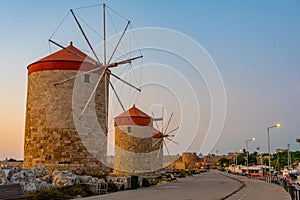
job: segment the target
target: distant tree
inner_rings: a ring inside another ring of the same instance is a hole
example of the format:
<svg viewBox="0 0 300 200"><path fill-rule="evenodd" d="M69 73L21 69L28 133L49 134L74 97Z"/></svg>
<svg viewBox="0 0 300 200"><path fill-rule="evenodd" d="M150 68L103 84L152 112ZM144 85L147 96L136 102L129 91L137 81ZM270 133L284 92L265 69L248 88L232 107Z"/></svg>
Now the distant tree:
<svg viewBox="0 0 300 200"><path fill-rule="evenodd" d="M263 158L264 156L268 156L268 153L262 153Z"/></svg>
<svg viewBox="0 0 300 200"><path fill-rule="evenodd" d="M294 162L300 162L300 151L294 151L296 152L291 152L291 161Z"/></svg>
<svg viewBox="0 0 300 200"><path fill-rule="evenodd" d="M246 161L245 159L246 155L245 153L242 153L238 155L237 158L237 164L240 165L244 165Z"/></svg>
<svg viewBox="0 0 300 200"><path fill-rule="evenodd" d="M17 160L12 158L11 157L8 161L7 159L7 162L17 162Z"/></svg>
<svg viewBox="0 0 300 200"><path fill-rule="evenodd" d="M255 153L249 154L249 160L248 164L251 165L257 165L257 152L253 152Z"/></svg>
<svg viewBox="0 0 300 200"><path fill-rule="evenodd" d="M267 165L268 161L268 158L264 158L263 160L263 164L266 165Z"/></svg>
<svg viewBox="0 0 300 200"><path fill-rule="evenodd" d="M288 152L284 151L285 152L279 152L281 153L271 155L271 165L278 168L278 164L281 170L283 167L288 165ZM294 152L290 152L291 163L298 162L300 162L300 151L296 151ZM269 160L265 161L268 162L268 161Z"/></svg>
<svg viewBox="0 0 300 200"><path fill-rule="evenodd" d="M224 167L229 166L229 160L227 158L223 157L221 158L217 161L217 162L220 167Z"/></svg>

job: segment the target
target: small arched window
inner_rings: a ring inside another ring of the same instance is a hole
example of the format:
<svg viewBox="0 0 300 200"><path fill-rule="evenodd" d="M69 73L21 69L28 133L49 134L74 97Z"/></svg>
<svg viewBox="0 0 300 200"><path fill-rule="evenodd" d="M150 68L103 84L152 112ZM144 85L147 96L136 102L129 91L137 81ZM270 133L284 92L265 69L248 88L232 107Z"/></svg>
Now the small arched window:
<svg viewBox="0 0 300 200"><path fill-rule="evenodd" d="M88 74L84 74L84 83L90 83L90 75Z"/></svg>

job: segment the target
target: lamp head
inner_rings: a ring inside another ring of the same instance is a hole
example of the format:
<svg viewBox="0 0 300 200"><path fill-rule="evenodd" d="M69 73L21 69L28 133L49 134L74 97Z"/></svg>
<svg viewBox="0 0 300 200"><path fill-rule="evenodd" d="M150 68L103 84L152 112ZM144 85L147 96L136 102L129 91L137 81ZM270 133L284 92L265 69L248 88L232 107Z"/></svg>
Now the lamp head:
<svg viewBox="0 0 300 200"><path fill-rule="evenodd" d="M255 140L254 136L253 138L251 138L252 141L256 141Z"/></svg>
<svg viewBox="0 0 300 200"><path fill-rule="evenodd" d="M281 125L279 123L274 126L279 127L281 126Z"/></svg>

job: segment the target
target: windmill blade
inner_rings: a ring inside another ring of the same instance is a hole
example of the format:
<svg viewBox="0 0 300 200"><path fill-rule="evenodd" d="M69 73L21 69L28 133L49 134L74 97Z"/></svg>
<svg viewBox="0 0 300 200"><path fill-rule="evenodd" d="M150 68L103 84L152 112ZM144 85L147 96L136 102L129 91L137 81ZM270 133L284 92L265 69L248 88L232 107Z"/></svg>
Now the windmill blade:
<svg viewBox="0 0 300 200"><path fill-rule="evenodd" d="M108 63L110 63L110 62L114 55L123 37L127 29L130 24L130 21L128 21L128 22L122 33L122 34L119 39L116 46L115 47L109 59Z"/></svg>
<svg viewBox="0 0 300 200"><path fill-rule="evenodd" d="M164 135L166 137L175 137L175 134L170 135L168 134Z"/></svg>
<svg viewBox="0 0 300 200"><path fill-rule="evenodd" d="M172 136L169 134L177 130L178 129L180 128L178 127L174 129L169 132L167 132L169 133L165 135Z"/></svg>
<svg viewBox="0 0 300 200"><path fill-rule="evenodd" d="M88 74L92 72L100 70L104 68L105 68L106 71L106 69L111 67L115 67L119 65L129 63L133 60L138 59L136 58L140 58L143 56L138 56L140 57L136 57L129 59L124 60L119 62L107 64L108 65L100 65L100 66L96 64L95 63L96 68L82 73L78 74L74 76L72 76L64 80L60 81L56 83L54 83L54 87L55 86L59 85L76 78L80 76L83 76L84 74ZM111 73L111 75L115 76L117 75L115 75ZM67 48L63 47L61 48L65 49ZM140 92L141 90L137 88ZM119 76L118 78L120 79ZM123 81L122 79L121 81Z"/></svg>
<svg viewBox="0 0 300 200"><path fill-rule="evenodd" d="M162 118L153 118L153 121L162 121L164 119Z"/></svg>
<svg viewBox="0 0 300 200"><path fill-rule="evenodd" d="M165 141L164 139L163 142L165 146L169 156L171 156L169 150Z"/></svg>
<svg viewBox="0 0 300 200"><path fill-rule="evenodd" d="M164 116L164 107L162 105L162 119ZM162 128L161 132L163 133L164 131L163 130L164 126L163 123L163 119L162 122Z"/></svg>
<svg viewBox="0 0 300 200"><path fill-rule="evenodd" d="M107 83L107 80L109 80L108 76L106 75L108 74L104 74L104 96L105 112L106 113L105 116L106 134L108 134L108 105L109 107L108 102L108 89L109 87Z"/></svg>
<svg viewBox="0 0 300 200"><path fill-rule="evenodd" d="M156 126L159 131L159 127L157 121L158 120L152 120L155 121ZM152 118L154 119L155 117L153 112L150 114L152 114Z"/></svg>
<svg viewBox="0 0 300 200"><path fill-rule="evenodd" d="M170 116L166 126L165 130L163 134L165 135L167 131L169 125L173 116L173 112L171 115L172 116Z"/></svg>
<svg viewBox="0 0 300 200"><path fill-rule="evenodd" d="M159 159L160 152L162 151L163 147L163 143L161 143L159 147L159 149L157 155L157 159Z"/></svg>
<svg viewBox="0 0 300 200"><path fill-rule="evenodd" d="M167 151L170 158L171 160L171 156L169 150L165 141L163 139L163 142L165 146Z"/></svg>
<svg viewBox="0 0 300 200"><path fill-rule="evenodd" d="M155 147L159 142L163 140L163 138L161 138L153 144L152 147Z"/></svg>
<svg viewBox="0 0 300 200"><path fill-rule="evenodd" d="M131 63L131 61L141 58L143 58L143 56L138 56L131 58L118 62L116 62L116 65L110 67L115 67L122 64L126 64ZM109 65L111 65L110 63Z"/></svg>
<svg viewBox="0 0 300 200"><path fill-rule="evenodd" d="M94 55L98 62L99 63L101 63L93 48L86 35L83 29L76 16L73 10L71 8L70 11L72 14L78 26L86 41L88 45L92 51Z"/></svg>
<svg viewBox="0 0 300 200"><path fill-rule="evenodd" d="M80 74L73 76L61 81L54 83L54 87L55 86L62 84L78 77L83 75L88 74L92 72L100 70L102 68L96 68L91 70L90 70Z"/></svg>
<svg viewBox="0 0 300 200"><path fill-rule="evenodd" d="M57 42L54 41L50 39L48 41L65 50L82 59L85 60L85 57L84 57L73 51L69 49L68 49L62 45L57 43ZM97 66L99 64L95 63L91 63Z"/></svg>
<svg viewBox="0 0 300 200"><path fill-rule="evenodd" d="M121 101L112 83L111 82L110 80L109 83L116 97L124 112L125 112L125 110L124 106Z"/></svg>
<svg viewBox="0 0 300 200"><path fill-rule="evenodd" d="M83 115L84 113L88 106L88 105L90 102L92 98L95 93L98 86L99 85L102 78L107 68L106 66L103 70L103 71L100 76L90 96L86 104L85 105L85 106L80 115L79 120Z"/></svg>
<svg viewBox="0 0 300 200"><path fill-rule="evenodd" d="M174 143L178 145L180 144L175 141L167 137L165 137L165 138Z"/></svg>
<svg viewBox="0 0 300 200"><path fill-rule="evenodd" d="M104 59L103 57L104 64L108 64L106 62L106 16L105 11L106 13L106 6L104 2L103 5L103 43L104 41L103 48L103 55Z"/></svg>
<svg viewBox="0 0 300 200"><path fill-rule="evenodd" d="M142 89L138 88L130 83L124 80L118 76L112 73L109 74L113 76L124 83L137 90L140 92L142 91L140 90Z"/></svg>

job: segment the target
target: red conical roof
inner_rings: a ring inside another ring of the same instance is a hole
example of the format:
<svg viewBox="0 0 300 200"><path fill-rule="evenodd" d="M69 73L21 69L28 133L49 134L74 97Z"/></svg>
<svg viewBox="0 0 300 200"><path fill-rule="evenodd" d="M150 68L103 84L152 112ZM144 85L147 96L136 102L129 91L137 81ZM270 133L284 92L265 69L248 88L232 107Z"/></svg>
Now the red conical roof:
<svg viewBox="0 0 300 200"><path fill-rule="evenodd" d="M28 71L28 75L29 74L36 71L51 70L80 70L85 71L93 69L96 67L96 61L92 58L88 56L84 53L75 47L73 45L71 41L70 44L66 49L62 49L39 60L31 64L27 67ZM67 51L70 50L71 52ZM70 53L73 52L75 53Z"/></svg>
<svg viewBox="0 0 300 200"><path fill-rule="evenodd" d="M131 117L142 117L151 118L151 117L142 111L135 107L135 105L132 106L134 107L132 107L128 110L114 118L126 117L130 116Z"/></svg>
<svg viewBox="0 0 300 200"><path fill-rule="evenodd" d="M152 118L148 115L139 109L135 107L135 105L132 106L134 107L132 107L128 110L114 118L115 122L115 126L126 125L135 125L148 126L152 126Z"/></svg>
<svg viewBox="0 0 300 200"><path fill-rule="evenodd" d="M83 62L89 62L93 64L96 64L96 61L81 51L75 47L74 47L72 42L70 42L70 45L65 48L69 50L63 49L60 50L43 58L36 62L54 61L66 61ZM67 50L74 52L75 53L72 53Z"/></svg>

